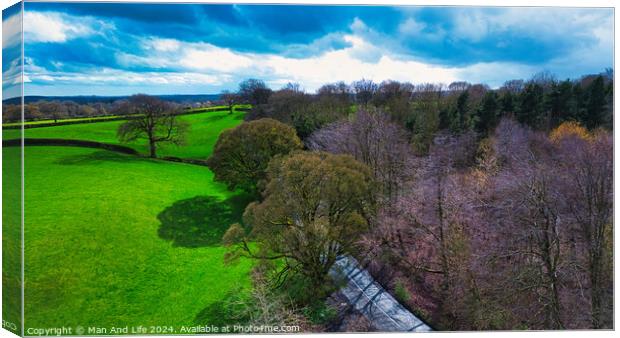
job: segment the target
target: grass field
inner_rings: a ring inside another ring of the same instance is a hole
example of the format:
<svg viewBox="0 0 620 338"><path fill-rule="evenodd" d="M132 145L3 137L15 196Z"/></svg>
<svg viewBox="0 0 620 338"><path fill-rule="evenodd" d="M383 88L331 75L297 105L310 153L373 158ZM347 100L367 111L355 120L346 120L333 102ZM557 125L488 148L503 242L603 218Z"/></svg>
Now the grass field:
<svg viewBox="0 0 620 338"><path fill-rule="evenodd" d="M26 178L25 208L25 327L88 326L106 327L117 326L179 326L217 323L218 304L231 294L251 287L249 275L251 261L243 260L238 265L224 266L225 248L220 245L221 237L229 224L240 221L241 215L249 200L246 196L227 190L225 186L213 181L213 173L206 167L144 158L96 149L73 147L25 147ZM160 148L160 156L207 158L222 130L233 127L242 122L243 112L231 114L225 111L180 116L191 125L186 146ZM113 121L26 129L26 137L82 139L118 144L115 130L122 121ZM16 168L19 160L19 147L7 147L2 150L5 168ZM3 139L17 138L19 130L3 130ZM3 182L15 181L12 171L3 171ZM16 236L3 236L5 247L13 246ZM144 144L137 143L129 146L146 153ZM4 212L3 217L16 216ZM4 191L6 198L12 192Z"/></svg>
<svg viewBox="0 0 620 338"><path fill-rule="evenodd" d="M165 145L158 149L158 156L173 156L183 158L205 159L209 157L221 131L236 126L243 120L244 112L236 112L230 115L228 111L218 111L184 115L178 118L191 124L187 137L186 145L179 146ZM25 137L32 138L59 138L89 140L108 143L119 144L116 134L118 127L124 121L112 121L108 122L89 123L25 129ZM147 151L146 141L141 140L128 145L146 155ZM19 138L19 130L3 130L3 139Z"/></svg>
<svg viewBox="0 0 620 338"><path fill-rule="evenodd" d="M73 118L53 119L44 119L29 121L27 121L23 124L28 125L33 125L55 123L87 121L103 121L111 119L114 119L125 116L134 116L132 115L105 115L107 116L84 117ZM189 109L185 112L196 113L206 112L221 111L228 111L228 106L211 106L213 107L193 108ZM247 104L237 104L239 105L234 105L234 109L241 109L246 110L251 108L251 105ZM5 127L18 126L22 124L19 122L10 122L8 123L3 123L2 126Z"/></svg>
<svg viewBox="0 0 620 338"><path fill-rule="evenodd" d="M2 319L10 323L4 327L18 334L21 329L21 304L21 271L20 267L21 259L21 196L21 156L19 148L8 149L4 148L2 156L3 161L2 172L2 244L3 248L2 273L2 298L3 302L2 313Z"/></svg>
<svg viewBox="0 0 620 338"><path fill-rule="evenodd" d="M191 325L212 319L204 316L204 309L226 297L227 293L239 287L248 288L250 263L243 260L239 265L227 266L223 264L224 248L219 245L219 240L227 225L238 220L247 200L241 196L228 192L223 185L214 183L212 173L205 167L145 159L94 149L71 147L26 147L26 220L25 231L26 257L25 327L141 325ZM6 159L13 159L20 148L5 148Z"/></svg>
<svg viewBox="0 0 620 338"><path fill-rule="evenodd" d="M32 121L28 121L23 124L27 125L36 125L40 124L59 123L65 122L96 121L102 121L119 118L121 116L115 115L108 116L88 117L79 118L57 119L58 120L48 119L44 119ZM18 126L22 124L19 122L12 122L10 123L3 123L2 125L3 127Z"/></svg>

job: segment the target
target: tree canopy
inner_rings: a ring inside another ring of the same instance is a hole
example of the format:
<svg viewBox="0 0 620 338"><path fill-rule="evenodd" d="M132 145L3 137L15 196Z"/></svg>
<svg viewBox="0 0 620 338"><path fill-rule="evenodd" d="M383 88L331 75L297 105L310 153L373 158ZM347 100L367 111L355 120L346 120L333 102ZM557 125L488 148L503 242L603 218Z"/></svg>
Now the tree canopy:
<svg viewBox="0 0 620 338"><path fill-rule="evenodd" d="M301 140L297 136L294 128L273 119L267 118L244 123L234 128L224 131L219 137L212 155L208 160L208 165L215 174L215 180L225 183L231 191L238 188L250 193L257 193L259 184L265 179L265 171L269 162L273 156L283 154L302 148Z"/></svg>
<svg viewBox="0 0 620 338"><path fill-rule="evenodd" d="M367 230L374 212L373 189L373 179L369 168L349 155L338 155L322 152L298 152L288 156L279 156L271 162L267 171L269 182L264 193L264 201L249 204L244 214L244 223L250 229L247 232L239 223L232 226L224 237L224 242L230 245L237 244L235 254L248 256L261 259L282 259L284 263L281 278L294 273L299 273L308 278L313 286L318 288L326 281L327 273L339 255L350 253L355 242ZM253 250L246 244L249 239L257 243L257 249Z"/></svg>

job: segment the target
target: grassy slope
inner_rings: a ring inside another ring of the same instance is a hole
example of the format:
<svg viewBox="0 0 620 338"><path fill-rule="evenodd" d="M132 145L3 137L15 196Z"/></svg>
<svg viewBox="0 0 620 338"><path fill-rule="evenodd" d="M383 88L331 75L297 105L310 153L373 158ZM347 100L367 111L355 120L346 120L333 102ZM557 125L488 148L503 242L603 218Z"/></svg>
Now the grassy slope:
<svg viewBox="0 0 620 338"><path fill-rule="evenodd" d="M21 210L21 176L20 153L19 148L3 148L2 187L2 247L3 251L2 270L2 319L12 323L17 327L17 334L21 329L21 271L20 267L21 261L21 220L20 216Z"/></svg>
<svg viewBox="0 0 620 338"><path fill-rule="evenodd" d="M249 262L227 267L223 265L224 248L213 244L191 248L178 246L159 236L163 223L162 214L176 218L190 230L205 223L203 205L179 202L199 196L212 196L221 200L231 196L224 186L212 182L212 173L205 167L142 159L94 149L67 147L27 147L26 152L26 327L138 325L191 325L203 309L225 297L225 293L238 286L249 286ZM5 148L4 152L12 159L19 148ZM220 228L222 224L209 224L209 227ZM237 209L232 218L239 217Z"/></svg>
<svg viewBox="0 0 620 338"><path fill-rule="evenodd" d="M186 146L163 145L158 152L158 156L171 156L187 158L205 159L209 157L221 130L234 127L240 123L243 118L244 112L237 112L230 114L226 111L219 111L180 116L180 119L188 122L191 126L187 136ZM25 129L25 137L36 138L58 138L90 140L115 144L119 144L116 135L116 130L123 121L112 121L110 122L88 123L49 127ZM19 138L19 130L3 130L3 139ZM147 154L147 149L145 141L141 141L129 145L142 153Z"/></svg>

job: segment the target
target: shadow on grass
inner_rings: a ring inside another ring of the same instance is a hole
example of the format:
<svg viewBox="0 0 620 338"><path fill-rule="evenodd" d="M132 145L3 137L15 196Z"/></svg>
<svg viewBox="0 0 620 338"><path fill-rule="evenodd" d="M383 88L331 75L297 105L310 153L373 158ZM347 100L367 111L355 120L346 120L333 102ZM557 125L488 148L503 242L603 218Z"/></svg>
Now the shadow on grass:
<svg viewBox="0 0 620 338"><path fill-rule="evenodd" d="M204 118L205 119L201 122L208 122L208 123L217 121L222 120L229 116L229 114L227 113L223 113L225 114L214 115Z"/></svg>
<svg viewBox="0 0 620 338"><path fill-rule="evenodd" d="M230 224L241 221L242 215L245 207L252 199L246 195L236 195L224 201L212 196L197 196L193 198L178 201L161 212L157 217L161 223L158 231L160 238L172 242L174 246L187 247L191 248L216 245L220 244L222 236L228 228Z"/></svg>
<svg viewBox="0 0 620 338"><path fill-rule="evenodd" d="M219 300L207 306L197 314L194 320L194 325L212 325L217 327L221 327L231 325L245 324L249 319L248 314L246 310L247 306L247 296L243 293L241 289L234 289L227 293L222 300Z"/></svg>
<svg viewBox="0 0 620 338"><path fill-rule="evenodd" d="M62 157L55 162L56 164L65 165L77 165L92 164L100 162L128 162L143 161L144 159L136 156L126 155L109 151L97 151L90 153L86 154L72 155Z"/></svg>

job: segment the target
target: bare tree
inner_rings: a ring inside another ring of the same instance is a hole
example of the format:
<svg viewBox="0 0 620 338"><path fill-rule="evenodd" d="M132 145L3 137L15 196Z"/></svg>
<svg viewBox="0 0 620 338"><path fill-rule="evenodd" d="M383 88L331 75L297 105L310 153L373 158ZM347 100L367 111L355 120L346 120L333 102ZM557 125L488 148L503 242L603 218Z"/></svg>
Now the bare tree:
<svg viewBox="0 0 620 338"><path fill-rule="evenodd" d="M152 159L157 157L156 152L158 144L167 143L178 145L183 144L185 134L188 128L188 124L177 119L177 113L172 105L155 97L143 94L138 94L132 96L129 100L129 107L131 111L136 117L128 120L119 126L117 133L118 138L123 142L131 142L142 138L147 140L149 147L149 155Z"/></svg>
<svg viewBox="0 0 620 338"><path fill-rule="evenodd" d="M362 79L362 80L354 82L352 85L353 91L354 89L356 99L358 103L366 107L378 89L378 85L371 80Z"/></svg>
<svg viewBox="0 0 620 338"><path fill-rule="evenodd" d="M234 111L234 105L239 99L239 95L235 93L233 93L227 90L226 90L222 92L220 96L223 101L227 104L229 110L229 114L232 114Z"/></svg>
<svg viewBox="0 0 620 338"><path fill-rule="evenodd" d="M603 132L599 132L593 136L591 140L584 139L574 136L570 136L560 140L559 149L559 160L564 171L565 186L563 192L567 200L568 215L574 224L579 235L578 240L582 243L585 257L586 268L589 278L591 315L592 327L599 328L611 325L613 312L610 303L605 299L611 297L609 292L612 288L609 281L611 277L610 266L611 257L610 246L611 240L613 205L613 142L610 134Z"/></svg>
<svg viewBox="0 0 620 338"><path fill-rule="evenodd" d="M337 154L349 154L370 167L374 176L380 184L380 195L385 197L386 201L392 201L397 197L403 182L408 180L407 176L411 173L411 159L413 155L407 142L408 136L405 130L390 121L389 117L380 112L369 112L361 109L351 120L343 120L330 124L315 132L307 139L306 144L310 149L325 151Z"/></svg>

